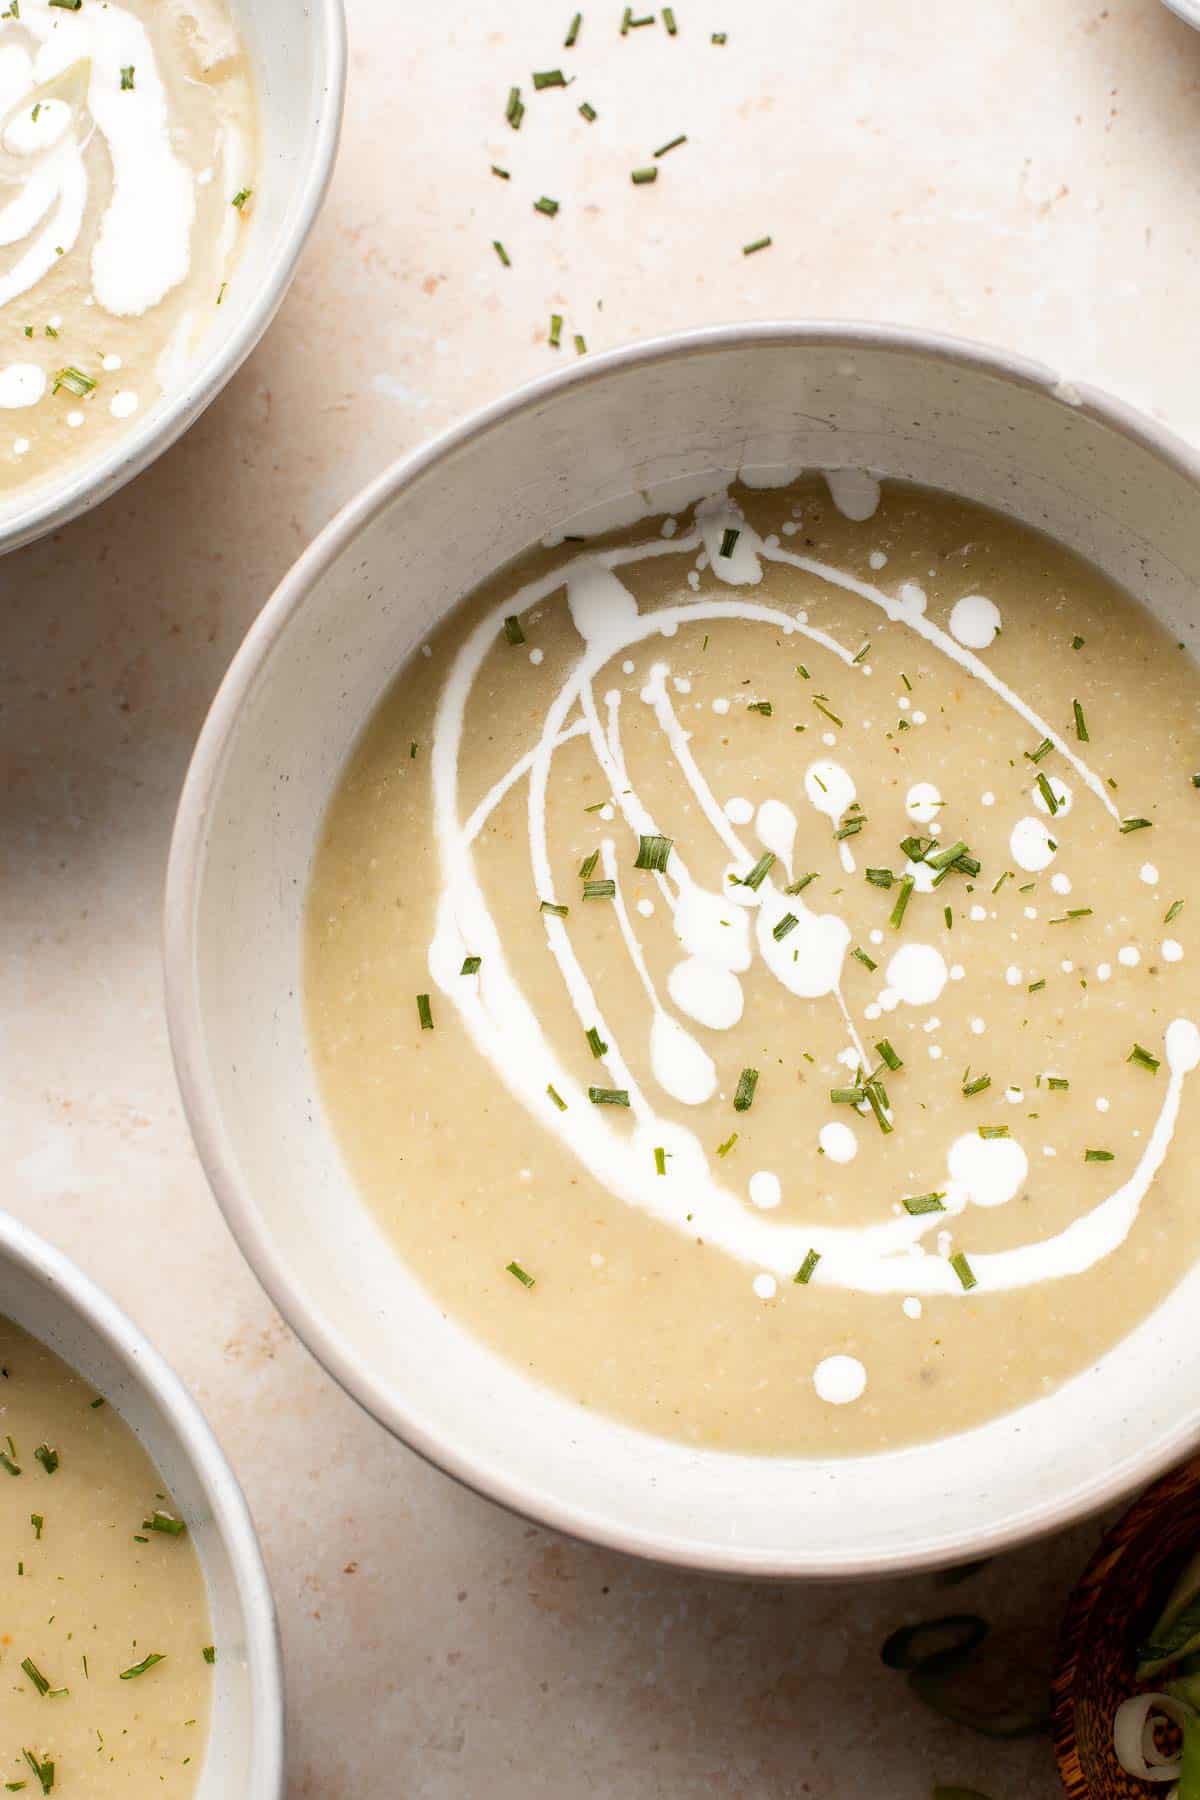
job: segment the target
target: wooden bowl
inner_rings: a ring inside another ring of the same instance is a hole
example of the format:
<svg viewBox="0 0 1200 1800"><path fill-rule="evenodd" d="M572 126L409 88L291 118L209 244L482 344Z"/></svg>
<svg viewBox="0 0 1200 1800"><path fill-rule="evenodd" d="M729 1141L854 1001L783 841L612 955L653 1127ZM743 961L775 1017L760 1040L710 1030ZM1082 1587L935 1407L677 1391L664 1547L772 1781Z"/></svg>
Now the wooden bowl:
<svg viewBox="0 0 1200 1800"><path fill-rule="evenodd" d="M1121 1770L1112 1749L1112 1724L1117 1706L1130 1695L1157 1685L1135 1680L1136 1646L1153 1623L1183 1562L1200 1547L1200 1459L1199 1455L1153 1484L1107 1534L1072 1594L1064 1621L1053 1691L1053 1732L1059 1772L1070 1800L1150 1800L1164 1788L1145 1783Z"/></svg>

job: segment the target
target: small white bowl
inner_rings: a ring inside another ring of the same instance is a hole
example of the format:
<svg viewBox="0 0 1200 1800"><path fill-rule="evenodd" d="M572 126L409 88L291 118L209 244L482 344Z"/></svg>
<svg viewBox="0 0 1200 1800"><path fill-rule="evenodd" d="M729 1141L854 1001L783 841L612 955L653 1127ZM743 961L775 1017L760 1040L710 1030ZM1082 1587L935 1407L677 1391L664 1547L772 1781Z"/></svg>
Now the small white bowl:
<svg viewBox="0 0 1200 1800"><path fill-rule="evenodd" d="M309 1060L300 991L300 930L309 867L321 814L360 730L400 664L462 595L520 550L587 508L708 469L857 466L955 491L1013 514L1081 552L1153 604L1177 636L1196 644L1200 551L1200 459L1149 420L1036 364L962 343L876 326L746 325L702 331L588 359L491 406L401 463L341 514L301 559L258 618L213 704L182 797L167 882L168 1017L186 1109L212 1186L243 1249L280 1310L332 1374L391 1431L467 1484L561 1531L666 1561L766 1578L855 1575L970 1559L1066 1523L1145 1481L1198 1441L1200 1410L1192 1350L1200 1274L1195 1270L1156 1313L1094 1368L1038 1402L958 1437L872 1458L755 1458L665 1442L583 1409L520 1374L447 1317L406 1268L355 1190L326 1121Z"/></svg>
<svg viewBox="0 0 1200 1800"><path fill-rule="evenodd" d="M59 527L104 500L148 466L200 416L259 342L286 294L302 250L321 207L335 161L344 102L346 45L342 0L228 0L250 62L259 107L260 157L254 207L247 219L238 264L224 302L178 389L163 396L128 432L98 455L14 493L0 505L0 555Z"/></svg>
<svg viewBox="0 0 1200 1800"><path fill-rule="evenodd" d="M206 1581L214 1642L217 1646L210 1738L196 1800L283 1800L285 1788L283 1675L274 1605L254 1528L238 1483L202 1415L176 1376L129 1319L65 1257L14 1220L0 1212L0 1312L55 1352L107 1399L136 1434L163 1477L199 1555Z"/></svg>

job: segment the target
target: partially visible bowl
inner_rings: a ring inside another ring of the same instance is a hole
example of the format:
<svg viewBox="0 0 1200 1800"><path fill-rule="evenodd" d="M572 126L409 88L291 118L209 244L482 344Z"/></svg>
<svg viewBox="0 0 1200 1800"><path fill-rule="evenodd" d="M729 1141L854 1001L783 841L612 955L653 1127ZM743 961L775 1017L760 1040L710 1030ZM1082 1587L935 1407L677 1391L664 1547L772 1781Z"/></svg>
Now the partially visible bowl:
<svg viewBox="0 0 1200 1800"><path fill-rule="evenodd" d="M260 137L259 175L252 212L247 216L235 279L176 390L165 394L128 432L95 457L74 462L61 474L17 490L0 505L0 555L38 538L107 499L172 445L209 405L259 342L286 294L302 250L321 207L336 157L344 100L346 47L342 0L228 0L246 48L258 101Z"/></svg>
<svg viewBox="0 0 1200 1800"><path fill-rule="evenodd" d="M282 1800L285 1788L283 1675L274 1605L255 1531L238 1483L202 1415L174 1373L128 1318L63 1255L7 1215L0 1213L0 1312L51 1349L107 1399L134 1432L166 1482L198 1554L205 1577L214 1642L221 1648L215 1667L209 1744L196 1800Z"/></svg>
<svg viewBox="0 0 1200 1800"><path fill-rule="evenodd" d="M956 1437L870 1458L754 1458L660 1440L574 1405L506 1364L447 1316L405 1266L355 1189L323 1111L308 1052L301 998L300 932L308 873L323 810L359 732L399 666L455 601L524 548L583 512L672 481L693 488L712 471L858 467L959 492L1047 531L1151 602L1177 638L1196 644L1200 579L1200 459L1152 423L1038 365L957 342L872 326L778 324L710 329L588 359L493 405L391 470L336 520L294 568L252 629L209 714L182 797L167 883L168 1013L183 1098L207 1172L236 1237L281 1311L326 1367L388 1428L463 1482L554 1528L659 1560L762 1578L837 1577L973 1560L1110 1503L1196 1445L1200 1427L1192 1345L1200 1272L1194 1271L1156 1313L1093 1368L1036 1403Z"/></svg>

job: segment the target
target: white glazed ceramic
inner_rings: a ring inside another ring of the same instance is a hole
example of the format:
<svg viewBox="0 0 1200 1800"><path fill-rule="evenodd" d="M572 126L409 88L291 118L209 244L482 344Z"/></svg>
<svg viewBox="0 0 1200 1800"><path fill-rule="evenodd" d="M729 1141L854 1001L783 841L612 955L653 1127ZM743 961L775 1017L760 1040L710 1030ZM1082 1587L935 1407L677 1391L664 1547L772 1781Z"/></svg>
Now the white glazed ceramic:
<svg viewBox="0 0 1200 1800"><path fill-rule="evenodd" d="M334 1376L393 1433L470 1486L561 1531L666 1561L764 1577L839 1576L969 1559L1066 1522L1120 1495L1193 1446L1200 1435L1200 1400L1193 1349L1200 1271L1097 1367L1036 1404L954 1439L864 1460L758 1459L667 1444L578 1408L504 1364L445 1316L405 1269L355 1192L329 1131L308 1060L300 997L300 923L314 834L342 764L394 671L449 606L499 564L574 514L638 488L712 468L775 464L852 465L952 489L1048 530L1143 596L1195 647L1200 553L1200 460L1161 429L1100 394L1066 386L1049 370L975 346L882 328L813 325L750 325L704 331L591 358L491 406L394 468L345 511L300 560L252 628L209 714L183 794L167 883L167 988L173 1045L187 1110L209 1178L240 1244L283 1314Z"/></svg>
<svg viewBox="0 0 1200 1800"><path fill-rule="evenodd" d="M1200 28L1200 0L1163 0L1167 7L1181 19L1193 27Z"/></svg>
<svg viewBox="0 0 1200 1800"><path fill-rule="evenodd" d="M210 1741L196 1800L283 1800L285 1779L283 1677L273 1601L251 1519L236 1480L200 1412L175 1375L128 1318L66 1258L17 1222L0 1212L0 1311L56 1352L114 1406L141 1441L166 1482L201 1559L207 1586L214 1642L218 1647Z"/></svg>
<svg viewBox="0 0 1200 1800"><path fill-rule="evenodd" d="M346 52L343 0L228 0L248 51L259 102L260 160L254 206L247 218L239 260L224 300L180 387L147 410L134 428L103 452L0 503L0 555L60 526L105 499L149 465L199 417L258 343L286 294L302 250L321 207L336 155L344 99Z"/></svg>

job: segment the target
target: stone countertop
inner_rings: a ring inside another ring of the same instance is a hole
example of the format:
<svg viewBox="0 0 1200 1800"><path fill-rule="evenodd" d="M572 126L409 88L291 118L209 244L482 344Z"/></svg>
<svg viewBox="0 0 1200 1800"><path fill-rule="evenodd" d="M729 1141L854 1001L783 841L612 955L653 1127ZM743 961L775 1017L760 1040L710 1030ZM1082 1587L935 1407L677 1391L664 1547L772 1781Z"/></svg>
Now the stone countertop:
<svg viewBox="0 0 1200 1800"><path fill-rule="evenodd" d="M888 1629L951 1605L984 1611L1032 1658L1048 1658L1056 1612L1097 1534L1092 1525L994 1564L948 1592L934 1578L791 1590L688 1578L556 1539L463 1492L384 1435L335 1388L282 1325L244 1266L207 1191L180 1111L164 1032L159 961L159 894L176 795L205 709L245 629L295 555L367 477L469 409L572 357L576 331L595 349L683 326L734 319L822 315L906 322L1012 346L1113 389L1200 440L1195 157L1200 41L1154 0L926 0L676 0L678 38L656 24L620 36L618 0L590 1L576 50L560 48L574 0L451 8L410 0L350 0L351 82L341 165L293 291L266 342L201 422L143 478L83 521L5 562L0 600L0 1038L7 1070L0 1113L6 1205L83 1263L163 1348L201 1400L247 1489L275 1582L290 1673L292 1798L612 1795L927 1799L934 1780L980 1785L995 1800L1048 1800L1058 1789L1045 1742L990 1745L924 1712L876 1654ZM568 92L532 93L530 71L560 65L579 76ZM633 187L628 172L681 131L653 186ZM520 134L504 125L505 96L519 81L529 110ZM564 349L547 344L550 313L564 315ZM542 192L562 202L553 220L531 210ZM740 247L769 232L773 246L747 258Z"/></svg>

